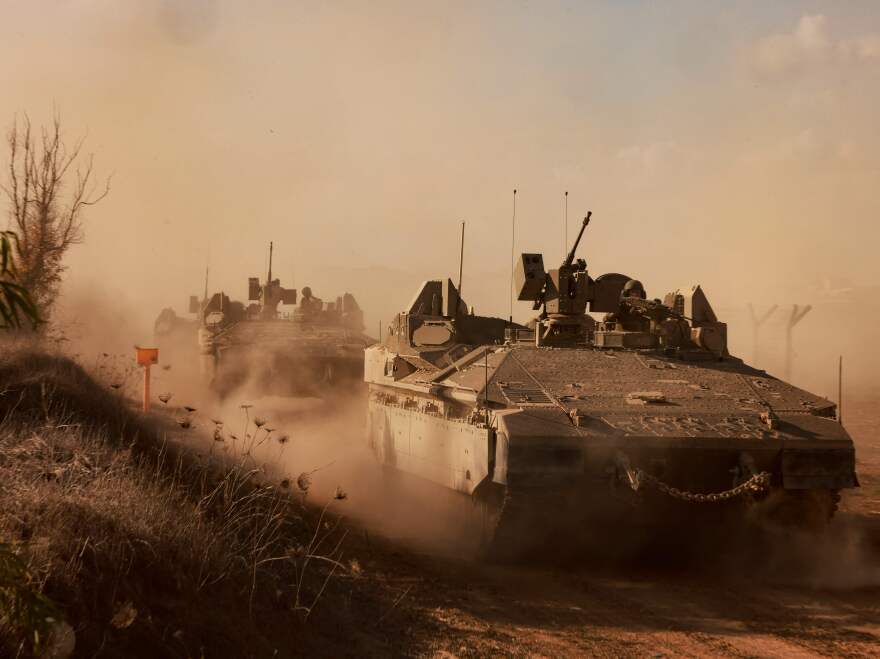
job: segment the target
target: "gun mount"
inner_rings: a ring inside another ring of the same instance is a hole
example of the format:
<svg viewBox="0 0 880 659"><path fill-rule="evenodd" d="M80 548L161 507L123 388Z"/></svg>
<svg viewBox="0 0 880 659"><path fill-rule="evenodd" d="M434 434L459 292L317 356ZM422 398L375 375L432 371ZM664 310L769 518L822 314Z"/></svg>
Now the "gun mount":
<svg viewBox="0 0 880 659"><path fill-rule="evenodd" d="M279 304L292 305L297 304L297 290L282 287L279 279L272 279L273 242L270 242L268 271L265 283L261 285L257 277L251 277L248 281L248 301L259 302L259 310L253 309L254 305L250 305L249 310L252 313L256 312L262 320L276 319L278 313L277 308Z"/></svg>
<svg viewBox="0 0 880 659"><path fill-rule="evenodd" d="M536 345L582 345L588 341L595 328L595 320L586 314L587 310L591 312L612 312L618 309L621 292L630 278L624 275L613 273L604 275L594 280L589 276L586 261L582 259L575 259L577 249L593 214L588 212L571 249L559 268L545 271L542 254L524 253L516 264L515 279L519 301L532 301L534 310L541 310L540 315L534 320Z"/></svg>
<svg viewBox="0 0 880 659"><path fill-rule="evenodd" d="M718 322L701 288L697 285L687 292L675 291L661 299L648 300L642 283L620 273L608 273L594 279L590 276L585 259L575 259L576 251L593 214L588 213L569 253L558 269L545 271L541 253L523 253L516 266L515 278L519 301L532 301L534 310L540 310L540 314L534 321L534 339L537 346L573 347L587 345L602 348L668 349L674 351L691 351L695 357L723 357L726 353L726 324ZM599 323L588 312L606 314ZM692 312L685 315L685 306Z"/></svg>

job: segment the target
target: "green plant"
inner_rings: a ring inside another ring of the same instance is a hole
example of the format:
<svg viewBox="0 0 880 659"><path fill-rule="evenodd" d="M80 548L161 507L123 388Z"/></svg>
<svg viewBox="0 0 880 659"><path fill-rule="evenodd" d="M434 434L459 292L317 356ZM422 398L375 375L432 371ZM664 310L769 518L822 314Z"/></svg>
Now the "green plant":
<svg viewBox="0 0 880 659"><path fill-rule="evenodd" d="M35 328L41 321L37 308L28 290L16 280L17 275L12 250L17 249L18 241L17 235L11 231L1 231L0 236L0 329L18 329L25 323L29 323Z"/></svg>
<svg viewBox="0 0 880 659"><path fill-rule="evenodd" d="M23 651L29 655L38 656L48 640L51 626L54 621L61 618L55 604L40 591L22 559L9 545L0 544L0 629L2 635L15 640L19 652Z"/></svg>

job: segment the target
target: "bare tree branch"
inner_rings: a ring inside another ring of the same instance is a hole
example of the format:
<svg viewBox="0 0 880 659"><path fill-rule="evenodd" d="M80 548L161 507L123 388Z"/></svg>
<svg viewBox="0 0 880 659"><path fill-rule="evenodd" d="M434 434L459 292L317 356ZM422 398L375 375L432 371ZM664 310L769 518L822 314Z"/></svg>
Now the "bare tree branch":
<svg viewBox="0 0 880 659"><path fill-rule="evenodd" d="M84 137L79 138L69 147L65 144L60 116L56 112L50 125L35 134L28 116L15 117L6 138L10 157L6 181L0 188L9 198L10 225L14 227L19 237L16 248L18 281L31 292L43 317L47 317L56 299L64 270L63 259L70 246L83 241L83 208L100 203L110 192L110 178L101 186L94 180L93 155L83 156Z"/></svg>

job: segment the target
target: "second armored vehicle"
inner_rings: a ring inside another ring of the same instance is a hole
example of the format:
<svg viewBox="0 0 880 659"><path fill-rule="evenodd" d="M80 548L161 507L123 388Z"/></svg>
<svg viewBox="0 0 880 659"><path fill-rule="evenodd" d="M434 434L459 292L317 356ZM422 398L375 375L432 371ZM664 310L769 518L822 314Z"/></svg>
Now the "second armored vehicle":
<svg viewBox="0 0 880 659"><path fill-rule="evenodd" d="M267 280L261 284L258 278L249 278L248 305L230 300L223 292L214 294L200 307L198 339L203 369L214 389L223 396L244 385L252 392L281 395L320 395L329 389L363 382L363 349L374 341L363 333L363 313L352 295L347 292L329 304L314 296L308 286L299 291L282 287L280 281L272 278L272 246L271 244ZM293 305L292 312L284 314L277 309L282 305Z"/></svg>
<svg viewBox="0 0 880 659"><path fill-rule="evenodd" d="M540 314L527 328L499 319L473 315L450 280L425 282L408 308L394 319L383 342L365 350L365 378L369 386L369 440L380 463L433 482L471 500L483 515L482 546L491 555L503 555L542 545L557 532L564 541L584 532L599 536L604 523L616 528L622 523L655 524L660 520L717 521L731 513L742 518L750 510L798 523L820 524L833 514L840 489L856 487L853 441L836 418L835 404L749 366L728 352L725 324L719 321L700 285L672 291L662 299L648 299L640 281L614 272L593 279L575 251L589 220L587 216L572 251L558 269L545 271L541 254L522 254L515 272L520 301L530 301ZM586 310L605 315L596 321Z"/></svg>

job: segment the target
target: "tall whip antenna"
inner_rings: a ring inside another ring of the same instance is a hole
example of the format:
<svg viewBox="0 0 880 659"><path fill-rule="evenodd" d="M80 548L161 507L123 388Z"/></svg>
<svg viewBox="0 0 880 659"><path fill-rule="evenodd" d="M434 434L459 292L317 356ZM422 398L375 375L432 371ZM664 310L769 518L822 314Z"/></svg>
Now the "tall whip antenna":
<svg viewBox="0 0 880 659"><path fill-rule="evenodd" d="M563 256L565 255L568 248L568 237L567 239L568 222L567 218L568 212L568 191L565 191L564 196L564 213L563 224L564 228L563 237Z"/></svg>
<svg viewBox="0 0 880 659"><path fill-rule="evenodd" d="M843 419L843 410L842 387L842 355L839 356L838 379L838 397L837 418L838 422L842 425Z"/></svg>
<svg viewBox="0 0 880 659"><path fill-rule="evenodd" d="M463 262L464 239L465 233L465 222L462 220L461 227L460 256L460 263L458 285L458 291L459 299L461 299L462 284Z"/></svg>
<svg viewBox="0 0 880 659"><path fill-rule="evenodd" d="M273 246L273 242L270 242L269 258L268 267L268 271L267 282L271 283L272 279L272 268Z"/></svg>
<svg viewBox="0 0 880 659"><path fill-rule="evenodd" d="M512 315L513 307L514 285L515 255L515 231L516 209L516 198L517 190L513 189L513 203L512 226L511 251L510 287L509 289L510 301L509 322L512 326Z"/></svg>

